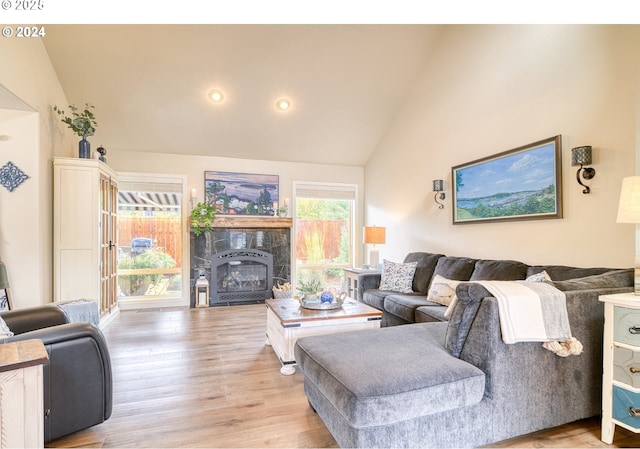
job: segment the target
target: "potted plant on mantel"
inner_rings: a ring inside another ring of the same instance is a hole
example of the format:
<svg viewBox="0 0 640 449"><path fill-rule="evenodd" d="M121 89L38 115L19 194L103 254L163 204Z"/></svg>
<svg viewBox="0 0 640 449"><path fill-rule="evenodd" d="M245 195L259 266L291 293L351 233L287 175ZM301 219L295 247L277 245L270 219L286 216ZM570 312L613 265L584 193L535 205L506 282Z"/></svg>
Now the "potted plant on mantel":
<svg viewBox="0 0 640 449"><path fill-rule="evenodd" d="M212 205L200 202L195 207L190 214L191 224L195 236L199 236L204 231L213 231L213 222L215 218L215 209Z"/></svg>
<svg viewBox="0 0 640 449"><path fill-rule="evenodd" d="M85 139L88 137L94 135L97 124L95 116L91 110L94 106L86 102L84 110L80 111L75 105L68 105L71 112L70 116L67 116L65 112L56 106L52 109L61 117L61 121L66 124L76 134L83 139L79 142L79 158L90 158L90 143Z"/></svg>

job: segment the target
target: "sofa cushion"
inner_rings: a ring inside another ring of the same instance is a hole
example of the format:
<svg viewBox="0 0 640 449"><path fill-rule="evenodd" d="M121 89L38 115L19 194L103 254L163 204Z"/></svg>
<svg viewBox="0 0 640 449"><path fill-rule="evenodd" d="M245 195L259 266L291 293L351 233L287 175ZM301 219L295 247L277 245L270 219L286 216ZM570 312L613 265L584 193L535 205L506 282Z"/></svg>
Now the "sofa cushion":
<svg viewBox="0 0 640 449"><path fill-rule="evenodd" d="M412 294L392 294L385 297L384 302L384 311L396 316L408 322L413 323L415 319L415 312L416 308L422 305L431 305L435 306L439 304L427 300L425 296L416 292Z"/></svg>
<svg viewBox="0 0 640 449"><path fill-rule="evenodd" d="M579 268L560 265L547 265L543 266L530 266L527 271L527 277L545 270L553 281L562 281L570 279L580 278L588 276L602 274L611 270L611 268Z"/></svg>
<svg viewBox="0 0 640 449"><path fill-rule="evenodd" d="M384 298L389 295L394 293L393 292L385 291L378 289L370 289L365 291L362 295L362 301L363 303L382 311L384 310Z"/></svg>
<svg viewBox="0 0 640 449"><path fill-rule="evenodd" d="M402 293L410 293L413 291L412 287L414 275L416 270L417 262L403 263L396 263L385 259L383 262L383 268L381 278L380 289L385 290Z"/></svg>
<svg viewBox="0 0 640 449"><path fill-rule="evenodd" d="M413 262L417 262L416 270L413 281L412 287L413 291L426 294L438 260L438 259L444 255L422 252L408 253L404 260L405 263Z"/></svg>
<svg viewBox="0 0 640 449"><path fill-rule="evenodd" d="M435 275L430 286L427 298L430 301L447 306L451 303L455 295L457 286L461 281L447 279L439 275Z"/></svg>
<svg viewBox="0 0 640 449"><path fill-rule="evenodd" d="M630 287L634 285L634 269L627 269L625 270L614 270L601 274L562 281L551 281L552 285L562 291L581 290L609 288Z"/></svg>
<svg viewBox="0 0 640 449"><path fill-rule="evenodd" d="M442 344L447 323L421 323L378 329L305 337L298 340L295 349L295 358L307 381L311 382L327 399L341 416L353 427L382 426L448 410L464 407L478 403L483 397L485 385L485 374L478 368L449 354Z"/></svg>
<svg viewBox="0 0 640 449"><path fill-rule="evenodd" d="M445 315L447 310L446 306L435 305L431 306L423 305L425 306L419 306L415 311L415 317L414 321L417 323L428 322L433 322L446 321L450 318Z"/></svg>
<svg viewBox="0 0 640 449"><path fill-rule="evenodd" d="M527 277L527 273L528 265L518 261L508 260L477 260L474 270L469 280L497 280L501 281L522 280Z"/></svg>
<svg viewBox="0 0 640 449"><path fill-rule="evenodd" d="M445 278L453 280L469 280L475 268L476 259L461 257L456 257L446 256L438 259L434 272L434 276L439 275Z"/></svg>

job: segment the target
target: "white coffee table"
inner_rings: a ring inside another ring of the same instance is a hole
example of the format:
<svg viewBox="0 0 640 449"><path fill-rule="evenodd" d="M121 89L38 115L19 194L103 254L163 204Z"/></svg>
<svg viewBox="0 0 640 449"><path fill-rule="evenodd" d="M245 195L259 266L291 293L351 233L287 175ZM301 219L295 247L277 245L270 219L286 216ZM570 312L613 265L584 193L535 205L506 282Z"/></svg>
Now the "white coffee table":
<svg viewBox="0 0 640 449"><path fill-rule="evenodd" d="M270 299L265 301L267 308L267 344L272 346L282 364L281 373L285 375L291 375L295 373L294 347L298 338L309 336L366 329L374 329L380 327L382 312L372 307L349 298L347 298L340 309L326 310L315 310L303 308L297 300L291 299Z"/></svg>

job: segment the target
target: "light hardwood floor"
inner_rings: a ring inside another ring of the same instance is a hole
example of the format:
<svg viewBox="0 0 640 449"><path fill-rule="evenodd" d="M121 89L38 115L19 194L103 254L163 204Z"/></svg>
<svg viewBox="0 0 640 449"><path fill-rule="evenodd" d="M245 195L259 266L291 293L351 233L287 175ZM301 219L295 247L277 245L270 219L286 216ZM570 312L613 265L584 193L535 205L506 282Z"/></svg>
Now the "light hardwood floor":
<svg viewBox="0 0 640 449"><path fill-rule="evenodd" d="M179 447L238 448L280 448L337 447L336 443L319 418L309 407L303 391L302 375L284 376L279 373L280 365L271 347L265 345L266 311L263 304L199 309L178 308L123 311L104 331L111 352L114 380L114 400L112 417L104 423L50 443L47 447L95 447L99 448L132 447L175 448ZM615 447L640 447L640 436L617 428L613 447L600 442L599 419L590 419L492 445L496 447L540 448Z"/></svg>

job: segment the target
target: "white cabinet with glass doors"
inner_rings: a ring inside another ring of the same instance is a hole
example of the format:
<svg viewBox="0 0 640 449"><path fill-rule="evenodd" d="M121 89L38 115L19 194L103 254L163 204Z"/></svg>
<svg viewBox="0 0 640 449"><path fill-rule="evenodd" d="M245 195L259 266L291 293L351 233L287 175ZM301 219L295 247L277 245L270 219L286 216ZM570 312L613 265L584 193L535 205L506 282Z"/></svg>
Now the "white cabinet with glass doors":
<svg viewBox="0 0 640 449"><path fill-rule="evenodd" d="M97 302L102 321L118 310L117 297L117 207L118 185L116 172L104 163L95 159L65 158L54 158L54 233L53 237L54 257L54 301L91 300Z"/></svg>

